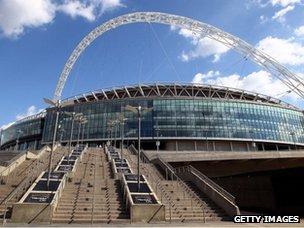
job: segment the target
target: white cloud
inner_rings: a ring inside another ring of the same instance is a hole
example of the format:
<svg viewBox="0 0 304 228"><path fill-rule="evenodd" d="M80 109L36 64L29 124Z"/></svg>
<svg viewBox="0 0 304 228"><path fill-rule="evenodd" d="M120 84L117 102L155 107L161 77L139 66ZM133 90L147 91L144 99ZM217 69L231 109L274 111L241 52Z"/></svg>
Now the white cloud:
<svg viewBox="0 0 304 228"><path fill-rule="evenodd" d="M18 114L16 117L16 120L19 120L29 116L34 115L44 110L42 109L38 109L33 105L31 106L27 109L25 113Z"/></svg>
<svg viewBox="0 0 304 228"><path fill-rule="evenodd" d="M18 114L16 117L16 121L20 120L29 116L34 115L43 111L43 109L39 109L37 108L33 105L27 108L26 112ZM16 122L12 122L7 124L6 124L0 127L0 131L5 129L9 127Z"/></svg>
<svg viewBox="0 0 304 228"><path fill-rule="evenodd" d="M198 35L187 29L178 29L178 34L188 39L190 39L191 43L194 47L192 50L188 51L183 51L180 57L183 61L190 61L190 60L202 57L203 58L211 56L213 56L213 62L217 62L220 58L222 54L226 53L230 48L217 41L211 39L207 37L200 38L199 35ZM171 30L176 31L177 29L173 26L171 26Z"/></svg>
<svg viewBox="0 0 304 228"><path fill-rule="evenodd" d="M269 36L260 41L257 45L257 48L268 54L274 58L282 64L287 64L292 66L304 64L304 46L293 39L281 39Z"/></svg>
<svg viewBox="0 0 304 228"><path fill-rule="evenodd" d="M64 3L58 6L58 10L59 10L69 15L73 18L77 17L78 16L82 17L88 20L89 21L93 21L99 16L107 11L110 11L115 9L119 7L123 7L124 6L121 2L120 0L89 0L85 1L81 0L65 0Z"/></svg>
<svg viewBox="0 0 304 228"><path fill-rule="evenodd" d="M113 10L117 8L118 7L122 7L124 6L121 2L120 0L95 0L95 2L100 2L101 6L101 12L103 12Z"/></svg>
<svg viewBox="0 0 304 228"><path fill-rule="evenodd" d="M58 10L63 12L72 17L72 18L76 18L78 16L82 17L88 20L89 21L94 21L95 19L94 10L94 6L92 5L86 5L86 4L79 1L65 1L65 3L57 7Z"/></svg>
<svg viewBox="0 0 304 228"><path fill-rule="evenodd" d="M273 20L276 20L282 23L283 23L287 20L286 19L285 17L287 13L292 11L294 10L296 6L304 4L304 0L252 0L252 2L263 8L266 7L270 6L276 9L276 11L274 15L272 17ZM261 16L260 19L261 23L265 22L264 21L264 16Z"/></svg>
<svg viewBox="0 0 304 228"><path fill-rule="evenodd" d="M34 28L49 24L55 19L57 11L68 15L73 18L80 17L84 18L89 21L93 21L102 14L108 11L124 6L121 2L121 0L63 0L59 1L49 0L0 0L0 30L5 37L17 37L24 33L25 28Z"/></svg>
<svg viewBox="0 0 304 228"><path fill-rule="evenodd" d="M284 22L285 20L285 15L289 12L293 10L294 10L295 6L293 5L288 5L288 6L276 12L274 16L273 15L272 19L277 20L281 22Z"/></svg>
<svg viewBox="0 0 304 228"><path fill-rule="evenodd" d="M295 5L296 4L301 3L301 0L270 0L270 3L274 6L278 5L284 7L291 5Z"/></svg>
<svg viewBox="0 0 304 228"><path fill-rule="evenodd" d="M5 36L16 37L24 32L24 27L38 27L52 22L55 16L55 12L56 10L54 4L49 0L0 0L0 28Z"/></svg>
<svg viewBox="0 0 304 228"><path fill-rule="evenodd" d="M272 76L269 72L262 70L250 73L246 76L242 77L238 74L234 74L226 76L221 75L218 71L210 71L205 74L197 73L193 78L192 82L195 83L207 84L216 85L223 85L229 87L235 88L242 89L267 95L274 97L277 97L283 94L285 95L284 98L289 98L293 100L296 100L300 98L296 94L292 92L286 92L291 90L283 83L278 79Z"/></svg>
<svg viewBox="0 0 304 228"><path fill-rule="evenodd" d="M205 74L201 73L197 73L196 76L195 74L192 80L192 84L193 83L197 84L196 83L200 84L206 79L214 78L220 75L219 71L212 71L212 70L208 72Z"/></svg>
<svg viewBox="0 0 304 228"><path fill-rule="evenodd" d="M294 33L298 36L304 36L304 25L302 26L301 26L296 29L295 29Z"/></svg>
<svg viewBox="0 0 304 228"><path fill-rule="evenodd" d="M261 23L262 24L266 23L268 20L268 19L265 15L261 15L259 18Z"/></svg>
<svg viewBox="0 0 304 228"><path fill-rule="evenodd" d="M252 0L252 2L263 8L269 6L269 5L277 7L285 7L289 5L295 5L301 3L302 0Z"/></svg>

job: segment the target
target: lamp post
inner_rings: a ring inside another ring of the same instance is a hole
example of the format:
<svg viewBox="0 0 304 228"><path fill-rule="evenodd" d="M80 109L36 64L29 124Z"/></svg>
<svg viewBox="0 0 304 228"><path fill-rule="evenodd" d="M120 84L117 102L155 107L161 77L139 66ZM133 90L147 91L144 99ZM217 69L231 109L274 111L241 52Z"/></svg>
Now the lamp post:
<svg viewBox="0 0 304 228"><path fill-rule="evenodd" d="M209 150L208 135L207 134L207 127L206 125L205 135L206 147L206 151L210 151ZM202 115L205 121L206 117L206 116L204 112L202 112Z"/></svg>
<svg viewBox="0 0 304 228"><path fill-rule="evenodd" d="M62 120L60 120L58 126L58 132L60 133L59 140L60 146L62 142L63 134L64 130L62 122L64 121Z"/></svg>
<svg viewBox="0 0 304 228"><path fill-rule="evenodd" d="M60 130L61 134L60 135L60 143L62 143L63 138L63 134L65 131L63 127L61 127Z"/></svg>
<svg viewBox="0 0 304 228"><path fill-rule="evenodd" d="M50 179L51 170L52 166L52 158L53 156L55 143L56 139L58 122L60 110L61 108L70 104L72 104L72 101L63 103L60 102L60 100L54 101L50 99L46 98L43 98L44 102L50 105L54 108L56 113L54 129L53 136L52 144L51 148L51 152L49 158L48 172L47 179L47 189L49 189Z"/></svg>
<svg viewBox="0 0 304 228"><path fill-rule="evenodd" d="M113 121L114 125L114 147L116 148L117 135L118 127L119 120L115 120Z"/></svg>
<svg viewBox="0 0 304 228"><path fill-rule="evenodd" d="M77 140L77 144L75 145L79 146L80 138L81 127L83 120L84 122L83 115L81 115L78 119L77 117L78 127L78 131Z"/></svg>
<svg viewBox="0 0 304 228"><path fill-rule="evenodd" d="M86 118L82 115L82 116L78 118L79 125L78 134L77 145L79 145L81 141L81 126L84 131L84 127L83 127L85 122L87 122ZM83 131L82 134L83 136Z"/></svg>
<svg viewBox="0 0 304 228"><path fill-rule="evenodd" d="M19 142L20 134L24 132L20 129L18 129L17 132L17 137L15 151L19 150L18 149L18 146Z"/></svg>
<svg viewBox="0 0 304 228"><path fill-rule="evenodd" d="M252 146L254 150L255 152L256 150L256 142L255 144L253 133L255 133L251 130L247 131L250 133L252 141Z"/></svg>
<svg viewBox="0 0 304 228"><path fill-rule="evenodd" d="M112 144L110 144L111 142L110 143L111 130L109 125L109 123L107 127L108 139L108 143L107 141L108 145L108 146Z"/></svg>
<svg viewBox="0 0 304 228"><path fill-rule="evenodd" d="M139 105L140 106L135 107L128 105L125 108L125 110L130 111L136 114L137 114L138 124L138 162L137 167L138 179L137 177L138 185L138 193L140 190L140 163L141 145L141 122L142 112L147 112L152 110L154 108L146 108Z"/></svg>
<svg viewBox="0 0 304 228"><path fill-rule="evenodd" d="M295 150L297 150L295 138L295 132L293 131L291 131L290 134L292 137L292 138L294 145Z"/></svg>
<svg viewBox="0 0 304 228"><path fill-rule="evenodd" d="M108 120L108 122L107 122L110 135L110 144L112 147L113 136L114 135L112 135L115 124L115 120Z"/></svg>
<svg viewBox="0 0 304 228"><path fill-rule="evenodd" d="M157 151L157 155L159 152L159 148L160 144L159 137L159 133L160 129L158 125L158 121L157 124L155 128L157 140L156 143Z"/></svg>
<svg viewBox="0 0 304 228"><path fill-rule="evenodd" d="M72 118L71 125L70 137L69 142L69 154L71 151L71 147L73 135L74 125L75 119L82 115L81 113L71 112L64 112L64 114L71 117Z"/></svg>
<svg viewBox="0 0 304 228"><path fill-rule="evenodd" d="M118 118L120 124L120 128L121 142L121 146L120 144L121 150L121 165L123 162L123 151L124 135L124 128L125 122L127 119L128 118L124 118L124 116L122 112L121 113L119 116L119 120Z"/></svg>
<svg viewBox="0 0 304 228"><path fill-rule="evenodd" d="M87 118L84 117L82 123L82 144L84 144L84 139L85 125L88 121Z"/></svg>

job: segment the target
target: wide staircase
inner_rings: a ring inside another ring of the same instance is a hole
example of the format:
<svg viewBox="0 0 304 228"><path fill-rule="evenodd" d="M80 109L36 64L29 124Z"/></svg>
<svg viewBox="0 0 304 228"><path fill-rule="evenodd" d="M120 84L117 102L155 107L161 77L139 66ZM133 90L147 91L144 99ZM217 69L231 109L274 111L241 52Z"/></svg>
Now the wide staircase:
<svg viewBox="0 0 304 228"><path fill-rule="evenodd" d="M84 223L88 224L107 223L129 223L130 221L123 202L120 183L119 180L112 179L112 173L110 167L110 163L106 160L106 156L103 149L95 148L89 148L84 154L80 162L77 166L75 174L71 181L67 183L60 198L58 205L52 219L53 223L61 224L66 223Z"/></svg>
<svg viewBox="0 0 304 228"><path fill-rule="evenodd" d="M145 163L141 162L140 169L141 174L145 175L158 197L165 206L166 214L166 221L181 222L206 222L228 220L228 217L223 210L214 203L206 196L202 193L191 183L186 183L175 176L174 180L166 180L165 175L163 175L155 165L149 162ZM128 159L133 170L137 172L137 155L131 154L130 150L124 150L123 156Z"/></svg>
<svg viewBox="0 0 304 228"><path fill-rule="evenodd" d="M42 171L47 169L49 162L49 151L45 151L43 155L36 159L27 159L24 161L17 167L7 176L2 180L6 180L0 185L0 222L2 222L5 213L6 218L10 218L11 210L13 204L17 202L30 186ZM67 149L63 147L57 147L54 152L53 161L53 168L67 151Z"/></svg>

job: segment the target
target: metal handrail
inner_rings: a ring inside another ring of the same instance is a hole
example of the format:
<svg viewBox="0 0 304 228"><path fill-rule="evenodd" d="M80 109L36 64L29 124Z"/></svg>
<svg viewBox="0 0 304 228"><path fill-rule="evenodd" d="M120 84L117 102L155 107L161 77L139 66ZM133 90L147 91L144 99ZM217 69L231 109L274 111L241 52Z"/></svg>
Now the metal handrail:
<svg viewBox="0 0 304 228"><path fill-rule="evenodd" d="M9 160L7 161L0 161L0 165L4 166L7 165L9 166L10 165L16 161L14 160L16 160L28 152L30 150L20 150L22 151L18 153L14 153L17 154ZM10 151L13 152L15 151Z"/></svg>
<svg viewBox="0 0 304 228"><path fill-rule="evenodd" d="M7 168L0 173L0 181L3 180L7 180L9 178L9 174L6 176L3 175L4 172L11 169L11 165L15 162L18 163L20 162L15 161L14 162L10 164ZM31 151L29 150L25 150L25 151L19 154L17 158L15 156L14 159L16 160L25 154L28 154L26 153ZM48 148L49 147L45 146L41 148L37 154L40 154L43 150L47 150ZM35 159L31 164L26 167L25 170L29 167L35 162L37 161ZM41 160L43 160L42 158Z"/></svg>
<svg viewBox="0 0 304 228"><path fill-rule="evenodd" d="M95 158L94 161L94 179L93 192L92 207L91 223L92 225L94 221L94 216L95 200L95 192L96 176L96 166L97 168L96 164L97 158Z"/></svg>
<svg viewBox="0 0 304 228"><path fill-rule="evenodd" d="M200 201L198 196L194 193L192 191L189 187L189 186L185 184L175 172L173 167L168 163L163 160L160 156L157 156L157 158L171 173L171 179L174 180L174 178L172 178L172 174L176 179L177 183L185 189L196 201L197 205L199 204L201 207L203 211L203 214L204 222L206 222L206 218L205 207L204 203ZM152 163L149 158L145 153L142 149L141 158L144 162L147 161L149 162L147 163ZM133 144L128 148L132 149L135 154L137 154L137 151ZM192 203L192 197L191 199L191 205ZM193 204L192 206L192 212L193 210ZM169 199L170 205L171 203ZM152 175L149 176L152 177Z"/></svg>
<svg viewBox="0 0 304 228"><path fill-rule="evenodd" d="M14 198L18 200L19 200L24 193L24 191L28 189L32 183L37 177L41 172L41 170L44 170L44 166L45 164L43 161L46 159L48 159L48 156L44 156L46 157L39 158L33 161L26 169L29 167L31 167L34 165L35 167L30 170L26 178L22 180L14 190L0 203L0 205L4 205L4 207L3 224L5 224L6 220L6 215L9 202L10 201Z"/></svg>
<svg viewBox="0 0 304 228"><path fill-rule="evenodd" d="M200 177L202 179L211 187L217 191L221 194L226 198L232 202L235 203L235 197L227 191L220 186L205 175L192 166L190 165L188 166L184 166L175 168L176 172L184 172L186 171L191 172L196 175Z"/></svg>
<svg viewBox="0 0 304 228"><path fill-rule="evenodd" d="M175 173L175 169L168 163L164 161L161 157L158 157L158 159L166 168L167 169L171 172L171 176L173 175L181 186L183 186L187 191L187 192L191 194L192 192L192 197L193 195L195 199L198 200L197 197L197 195L193 193L191 189L190 189L188 185L185 184L183 180L181 180L181 178Z"/></svg>
<svg viewBox="0 0 304 228"><path fill-rule="evenodd" d="M160 200L162 204L163 202L163 194L165 197L165 199L168 204L169 204L170 218L170 224L172 220L172 209L173 205L169 197L164 190L163 187L160 182L158 178L157 180L153 175L146 175L146 176L151 178L152 179L152 183L150 184L154 183L156 194L159 192L156 190L160 189L161 193L161 197ZM128 148L129 150L133 150L133 153L136 154L137 154L137 151L133 144L131 144ZM145 159L146 157L145 163L151 163L149 159L144 153L141 154L145 156L142 156L141 159ZM128 159L129 157L131 161L129 162L133 163L137 163L133 161L132 157L128 156Z"/></svg>
<svg viewBox="0 0 304 228"><path fill-rule="evenodd" d="M163 202L163 196L165 196L166 203L167 202L169 205L170 222L171 224L172 219L172 213L173 203L170 201L172 201L171 197L168 196L163 188L163 187L160 182L158 178L157 180L153 175L149 175L149 177L153 179L152 182L154 182L154 186L157 186L155 187L156 189L156 193L158 192L157 189L159 188L161 192L161 197L160 199L162 204ZM149 162L150 164L150 160L146 160Z"/></svg>
<svg viewBox="0 0 304 228"><path fill-rule="evenodd" d="M0 205L4 205L3 224L4 225L6 221L6 215L9 202L10 201L14 198L18 200L23 194L25 189L29 189L28 188L36 178L37 176L40 172L40 167L41 169L44 163L40 163L38 159L37 161L36 159L35 164L36 167L30 171L29 175L27 175L27 177L19 183L17 187L7 196L5 200L0 203Z"/></svg>
<svg viewBox="0 0 304 228"><path fill-rule="evenodd" d="M27 151L24 151L20 153L13 158L9 161L1 163L4 165L6 165L3 163L5 163L8 165L0 174L1 179L4 175L2 174L4 173L8 170L11 169L11 165L15 163L19 163L16 161L18 159L27 153ZM14 161L10 162L12 160Z"/></svg>
<svg viewBox="0 0 304 228"><path fill-rule="evenodd" d="M38 158L37 160L35 160L27 166L24 170L26 170L30 167L35 166L35 168L33 168L30 170L30 174L18 184L18 186L7 196L5 200L4 199L1 203L0 201L0 205L4 203L7 198L9 200L14 196L10 197L12 194L13 196L16 192L20 187L20 185L24 186L22 184L26 182L26 180L30 179L32 176L32 175L37 173L37 170L41 170L40 169L42 165L42 164ZM33 172L36 171L35 173ZM43 160L42 158L41 160Z"/></svg>

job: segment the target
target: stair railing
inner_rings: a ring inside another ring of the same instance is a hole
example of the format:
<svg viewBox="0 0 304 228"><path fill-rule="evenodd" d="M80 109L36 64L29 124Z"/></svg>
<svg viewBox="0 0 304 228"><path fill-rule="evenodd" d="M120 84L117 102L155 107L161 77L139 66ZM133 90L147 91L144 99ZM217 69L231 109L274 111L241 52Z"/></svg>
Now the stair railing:
<svg viewBox="0 0 304 228"><path fill-rule="evenodd" d="M47 163L44 161L48 159L48 157L46 153L45 155L40 158L35 159L29 166L27 166L24 170L31 168L28 172L28 173L25 179L23 179L13 191L0 203L0 206L4 204L4 208L3 221L3 226L6 222L6 214L10 203L12 203L19 200L27 189L28 189L41 172L43 170L46 168ZM45 148L43 148L39 151L41 151ZM9 202L12 201L13 199L13 202Z"/></svg>
<svg viewBox="0 0 304 228"><path fill-rule="evenodd" d="M95 199L95 192L96 176L96 166L97 168L96 163L97 158L95 158L94 161L94 179L93 188L93 192L92 207L92 212L91 219L91 223L93 226L94 215Z"/></svg>
<svg viewBox="0 0 304 228"><path fill-rule="evenodd" d="M0 179L1 183L5 183L10 181L11 177L13 179L15 179L15 175L14 171L15 170L11 171L13 165L16 164L15 169L17 168L19 163L21 163L18 160L20 157L25 156L27 157L27 152L29 151L24 150L17 155L13 157L10 161L4 162L3 161L3 165L7 165L7 166L0 174ZM3 175L5 174L6 171L7 173L7 175ZM15 159L14 160L14 161L11 160Z"/></svg>
<svg viewBox="0 0 304 228"><path fill-rule="evenodd" d="M154 188L157 196L158 194L160 190L160 199L161 203L165 203L163 202L166 201L166 204L169 205L169 218L170 224L172 221L172 212L173 204L171 199L169 199L169 197L164 190L159 180L151 174L151 175L144 169L143 169L145 172L145 174L149 180L150 179L154 184ZM144 153L142 153L141 159L142 159L144 163L151 164L152 164L150 160L146 154ZM137 155L137 151L133 144L129 147L129 149L133 155ZM137 164L133 159L133 158L128 155L127 156L129 161L133 164L137 165ZM145 167L141 167L143 168Z"/></svg>
<svg viewBox="0 0 304 228"><path fill-rule="evenodd" d="M199 171L190 165L188 166L180 167L176 168L176 172L179 173L189 173L193 176L194 180L195 181L199 181L202 185L203 186L202 191L214 201L218 206L223 208L229 216L239 215L240 213L239 209L235 202L235 197L233 196L228 192L210 179Z"/></svg>
<svg viewBox="0 0 304 228"><path fill-rule="evenodd" d="M32 168L29 172L26 178L21 181L18 185L5 199L5 200L0 203L0 205L3 204L4 204L3 224L3 226L6 222L6 216L10 201L15 200L13 201L19 200L19 199L23 194L25 190L27 190L32 183L37 177L40 172L41 167L43 170L43 163L38 159L31 164L35 166L31 166Z"/></svg>
<svg viewBox="0 0 304 228"><path fill-rule="evenodd" d="M200 200L200 197L190 189L190 187L176 174L175 170L169 163L164 161L161 157L156 158L167 167L167 170L169 170L172 177L176 179L178 184L183 187L190 196L191 204L191 208L193 213L194 213L193 206L193 201L191 200L195 200L197 206L200 206L203 212L203 218L205 223L206 221L206 217L205 208L206 204ZM183 196L185 199L185 192L182 193L184 194Z"/></svg>
<svg viewBox="0 0 304 228"><path fill-rule="evenodd" d="M194 197L198 203L201 203L198 196L194 193L192 191L189 187L189 186L185 184L183 180L177 175L175 170L169 163L165 162L162 158L158 156L157 159L158 164L160 164L164 169L165 167L167 173L169 171L172 180L174 180L175 179L179 185L183 187L188 193Z"/></svg>
<svg viewBox="0 0 304 228"><path fill-rule="evenodd" d="M192 199L195 199L196 203L196 205L200 206L203 212L203 216L204 222L205 224L206 220L205 206L203 202L201 202L200 198L190 189L188 185L185 184L175 172L174 168L168 163L166 162L158 155L155 161L163 167L167 173L168 170L170 172L171 180L175 180L174 179L177 181L177 185L179 185L184 188L191 197L190 196L191 204L191 208L194 215L194 213ZM142 150L141 153L141 160L145 163L147 163L152 164L152 163L147 155L146 155L145 151ZM129 145L129 150L134 153L132 154L137 154L137 151L133 144L132 143L130 147ZM183 198L185 201L185 194L183 194ZM170 204L171 207L171 202L169 199L168 201ZM151 177L153 176L151 175L150 175Z"/></svg>
<svg viewBox="0 0 304 228"><path fill-rule="evenodd" d="M223 195L229 200L234 203L235 203L235 197L220 186L205 175L192 166L190 165L188 166L177 167L175 170L179 173L180 172L191 172L197 175L198 176L208 184L214 189L221 193Z"/></svg>

